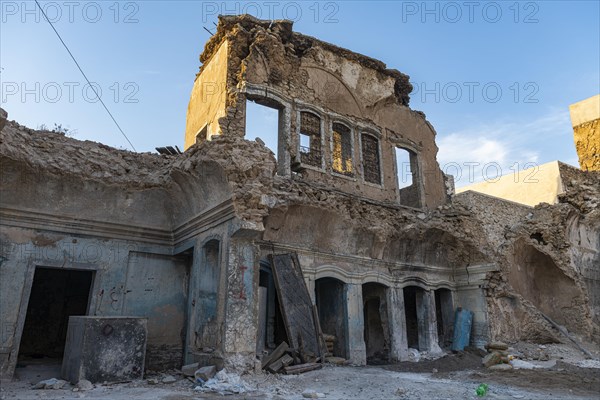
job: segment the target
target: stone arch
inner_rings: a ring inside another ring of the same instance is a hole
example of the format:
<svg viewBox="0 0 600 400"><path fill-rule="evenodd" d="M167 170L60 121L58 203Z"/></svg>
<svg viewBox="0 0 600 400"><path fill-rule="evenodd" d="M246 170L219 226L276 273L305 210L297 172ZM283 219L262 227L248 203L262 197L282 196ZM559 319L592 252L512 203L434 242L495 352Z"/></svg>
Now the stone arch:
<svg viewBox="0 0 600 400"><path fill-rule="evenodd" d="M334 356L348 358L348 331L347 298L346 294L347 290L347 284L337 278L329 277L322 277L315 280L315 301L321 328L326 340L329 353Z"/></svg>
<svg viewBox="0 0 600 400"><path fill-rule="evenodd" d="M302 68L308 72L309 78L307 86L315 92L315 96L320 98L327 107L336 111L342 114L350 115L363 116L364 110L353 91L344 81L332 72L322 67L315 65L307 65Z"/></svg>
<svg viewBox="0 0 600 400"><path fill-rule="evenodd" d="M585 306L586 300L578 284L560 268L551 256L527 242L525 238L521 238L513 244L512 263L507 275L508 281L515 291L532 304L540 311L560 325L564 325L576 332L584 333L587 327L586 316L588 312Z"/></svg>
<svg viewBox="0 0 600 400"><path fill-rule="evenodd" d="M391 341L390 336L391 331L389 323L387 297L387 292L388 286L374 282L371 282L362 284L363 311L364 325L364 338L366 349L367 364L383 364L389 362L390 356Z"/></svg>

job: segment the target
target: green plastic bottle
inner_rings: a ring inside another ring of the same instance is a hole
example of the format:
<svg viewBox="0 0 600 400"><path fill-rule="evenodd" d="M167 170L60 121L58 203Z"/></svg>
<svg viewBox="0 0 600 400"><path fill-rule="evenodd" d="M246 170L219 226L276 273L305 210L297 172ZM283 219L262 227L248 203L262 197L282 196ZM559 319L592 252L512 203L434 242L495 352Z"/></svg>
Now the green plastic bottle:
<svg viewBox="0 0 600 400"><path fill-rule="evenodd" d="M477 387L476 391L476 395L480 397L482 397L486 395L488 390L488 385L486 384L481 384Z"/></svg>

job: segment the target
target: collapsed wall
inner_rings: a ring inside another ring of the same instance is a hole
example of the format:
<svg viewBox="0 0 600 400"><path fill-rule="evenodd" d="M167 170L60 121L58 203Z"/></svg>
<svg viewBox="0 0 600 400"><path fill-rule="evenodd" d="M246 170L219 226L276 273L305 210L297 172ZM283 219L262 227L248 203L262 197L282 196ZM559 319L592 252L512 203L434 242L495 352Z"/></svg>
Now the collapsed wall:
<svg viewBox="0 0 600 400"><path fill-rule="evenodd" d="M546 317L569 331L597 343L599 339L598 298L598 279L600 272L600 214L598 210L600 175L596 172L587 172L559 163L561 178L566 191L559 196L559 203L554 205L543 203L533 208L495 198L474 192L466 192L455 197L455 203L465 205L476 219L484 223L488 241L496 246L494 258L500 267L500 271L489 276L489 282L486 288L490 315L491 337L509 341L527 340L537 342L554 342L565 340Z"/></svg>

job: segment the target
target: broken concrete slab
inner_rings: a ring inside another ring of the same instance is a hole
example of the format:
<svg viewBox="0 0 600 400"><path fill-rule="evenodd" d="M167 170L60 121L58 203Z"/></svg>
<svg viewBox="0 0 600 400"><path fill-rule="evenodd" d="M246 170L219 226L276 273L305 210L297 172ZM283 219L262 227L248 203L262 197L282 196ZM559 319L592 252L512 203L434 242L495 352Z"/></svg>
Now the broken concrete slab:
<svg viewBox="0 0 600 400"><path fill-rule="evenodd" d="M302 397L311 399L324 398L326 397L324 393L321 393L314 390L308 389L303 392L302 393Z"/></svg>
<svg viewBox="0 0 600 400"><path fill-rule="evenodd" d="M344 358L331 356L332 357L326 357L325 361L328 363L338 365L344 365L348 364L348 360Z"/></svg>
<svg viewBox="0 0 600 400"><path fill-rule="evenodd" d="M199 381L205 382L212 378L216 375L217 371L216 366L206 366L200 368L195 371L194 375L196 380L201 380Z"/></svg>
<svg viewBox="0 0 600 400"><path fill-rule="evenodd" d="M503 363L502 364L498 364L490 366L488 369L496 371L505 371L512 370L513 368L513 366L509 364Z"/></svg>
<svg viewBox="0 0 600 400"><path fill-rule="evenodd" d="M482 361L483 367L484 365L487 369L488 368L494 365L499 364L502 362L500 354L496 352L492 352L484 357Z"/></svg>
<svg viewBox="0 0 600 400"><path fill-rule="evenodd" d="M118 382L141 379L143 375L147 334L147 318L133 317L70 316L69 320L67 338L61 372L63 377L74 383L84 379L94 382ZM107 359L111 362L97 362Z"/></svg>
<svg viewBox="0 0 600 400"><path fill-rule="evenodd" d="M491 351L494 350L499 350L504 351L508 350L508 345L505 343L497 341L493 341L495 342L491 342L486 345L485 348Z"/></svg>
<svg viewBox="0 0 600 400"><path fill-rule="evenodd" d="M181 367L181 371L184 376L187 377L191 377L195 375L196 371L200 368L200 364L198 363L191 363L193 364L188 364Z"/></svg>
<svg viewBox="0 0 600 400"><path fill-rule="evenodd" d="M76 389L79 391L85 391L90 390L94 388L94 386L89 380L83 379L76 384L75 390Z"/></svg>
<svg viewBox="0 0 600 400"><path fill-rule="evenodd" d="M62 389L67 383L67 381L55 378L45 380L41 381L34 385L33 389L56 389L54 390Z"/></svg>

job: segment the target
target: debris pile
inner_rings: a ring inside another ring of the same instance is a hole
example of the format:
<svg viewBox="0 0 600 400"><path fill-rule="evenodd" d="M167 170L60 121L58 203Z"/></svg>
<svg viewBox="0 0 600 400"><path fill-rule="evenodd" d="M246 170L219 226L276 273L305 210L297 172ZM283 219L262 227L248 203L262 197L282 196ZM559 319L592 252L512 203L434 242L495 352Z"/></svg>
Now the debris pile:
<svg viewBox="0 0 600 400"><path fill-rule="evenodd" d="M483 358L482 363L486 368L497 370L512 369L512 367L509 362L510 362L510 357L508 351L508 345L502 342L490 342L484 347L488 350L488 354Z"/></svg>

